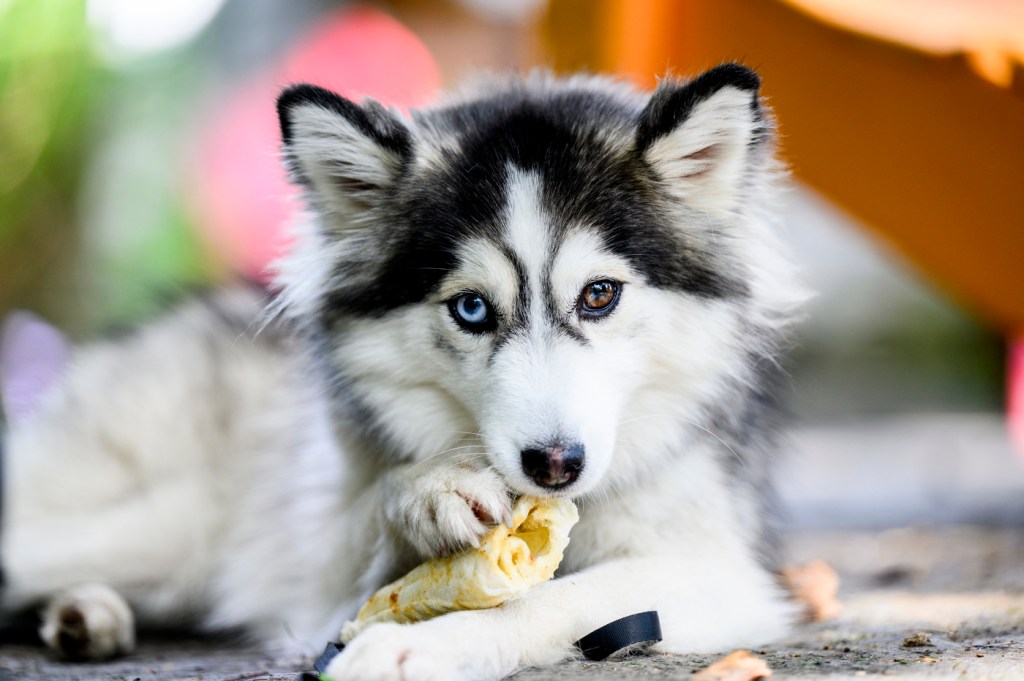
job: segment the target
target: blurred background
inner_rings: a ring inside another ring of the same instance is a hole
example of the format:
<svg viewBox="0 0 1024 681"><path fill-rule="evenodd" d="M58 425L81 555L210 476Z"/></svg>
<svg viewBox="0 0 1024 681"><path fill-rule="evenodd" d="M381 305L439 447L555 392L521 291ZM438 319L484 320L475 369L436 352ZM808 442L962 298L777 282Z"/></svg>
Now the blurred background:
<svg viewBox="0 0 1024 681"><path fill-rule="evenodd" d="M691 74L725 60L741 60L763 73L766 96L779 117L782 153L793 170L794 184L784 203L788 236L815 296L793 352L793 446L781 484L794 525L877 527L936 522L1019 523L1024 517L1024 457L1014 454L1007 428L1024 419L1024 164L1024 3L1014 0L704 0L402 0L356 3L322 0L0 0L0 316L19 307L37 312L80 340L151 316L183 291L245 277L259 279L267 262L286 245L279 231L295 204L278 165L274 99L280 87L302 79L354 96L370 95L401 108L424 104L477 69L610 72L648 88L664 73Z"/></svg>

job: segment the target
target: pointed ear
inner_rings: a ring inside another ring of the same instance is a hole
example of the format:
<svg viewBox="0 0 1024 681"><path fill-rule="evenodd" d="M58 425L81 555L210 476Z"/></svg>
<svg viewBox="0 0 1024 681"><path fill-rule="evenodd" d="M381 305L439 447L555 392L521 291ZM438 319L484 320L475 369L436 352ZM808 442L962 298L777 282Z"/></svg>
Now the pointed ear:
<svg viewBox="0 0 1024 681"><path fill-rule="evenodd" d="M692 207L711 212L728 212L738 204L740 190L747 167L750 148L764 137L767 130L758 97L760 79L754 71L737 64L723 64L685 83L667 81L661 83L641 115L636 134L636 148L643 158L667 184L670 191Z"/></svg>
<svg viewBox="0 0 1024 681"><path fill-rule="evenodd" d="M16 310L6 318L0 336L0 396L5 413L9 422L15 425L33 413L53 385L63 378L66 372L70 353L70 344L59 330L29 312Z"/></svg>
<svg viewBox="0 0 1024 681"><path fill-rule="evenodd" d="M284 147L286 165L293 181L307 188L317 207L326 212L345 214L374 206L382 201L412 155L412 139L408 128L398 116L371 100L360 106L324 88L303 84L288 88L278 98L277 107Z"/></svg>

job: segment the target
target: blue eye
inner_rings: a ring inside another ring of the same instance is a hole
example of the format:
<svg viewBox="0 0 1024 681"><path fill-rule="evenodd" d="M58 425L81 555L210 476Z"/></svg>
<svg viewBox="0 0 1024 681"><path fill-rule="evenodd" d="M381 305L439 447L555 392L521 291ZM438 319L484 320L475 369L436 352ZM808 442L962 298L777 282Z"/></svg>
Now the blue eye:
<svg viewBox="0 0 1024 681"><path fill-rule="evenodd" d="M447 301L450 312L457 323L468 331L476 333L493 330L496 324L490 306L483 297L475 293L463 293Z"/></svg>

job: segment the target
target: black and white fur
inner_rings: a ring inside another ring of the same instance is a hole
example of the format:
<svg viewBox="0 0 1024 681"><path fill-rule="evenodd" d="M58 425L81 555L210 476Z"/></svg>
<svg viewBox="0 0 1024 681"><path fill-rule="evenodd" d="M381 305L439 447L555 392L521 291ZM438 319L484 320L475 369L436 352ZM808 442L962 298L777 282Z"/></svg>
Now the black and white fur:
<svg viewBox="0 0 1024 681"><path fill-rule="evenodd" d="M621 616L655 608L661 615L665 651L714 651L765 642L785 632L793 612L772 575L771 484L779 352L801 294L778 236L774 210L780 170L773 156L772 120L759 98L756 74L728 63L687 82L666 79L652 96L604 79L533 76L479 86L410 117L309 86L289 87L279 100L286 164L309 202L293 252L280 263L271 322L254 334L260 297L240 289L190 304L128 338L81 349L64 381L32 416L14 424L8 436L9 497L2 544L9 582L4 605L13 610L47 602L42 635L53 646L95 658L131 648L132 622L244 628L267 641L293 637L313 647L332 637L371 591L426 558L475 543L518 494L558 494L576 498L581 513L558 578L495 610L456 613L411 626L380 624L360 635L327 670L333 679L496 679L522 667L562 660L580 636ZM541 487L523 468L524 449L571 444L586 455L577 478L563 488ZM581 293L594 281L614 281L619 295L610 313L594 317L581 308ZM487 301L492 317L482 330L457 323L454 301L469 293Z"/></svg>

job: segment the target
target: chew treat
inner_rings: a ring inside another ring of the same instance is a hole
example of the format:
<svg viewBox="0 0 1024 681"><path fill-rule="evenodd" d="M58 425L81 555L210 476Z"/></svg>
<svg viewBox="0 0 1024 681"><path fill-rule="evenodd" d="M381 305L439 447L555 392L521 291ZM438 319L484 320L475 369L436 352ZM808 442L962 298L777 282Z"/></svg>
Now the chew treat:
<svg viewBox="0 0 1024 681"><path fill-rule="evenodd" d="M379 589L361 608L355 620L345 623L341 633L341 642L348 643L369 625L384 621L403 623L415 622L454 611L492 608L551 578L562 559L570 529L579 520L575 504L567 499L522 497L513 506L513 522L511 527L497 526L482 538L479 548L425 562L398 580Z"/></svg>

